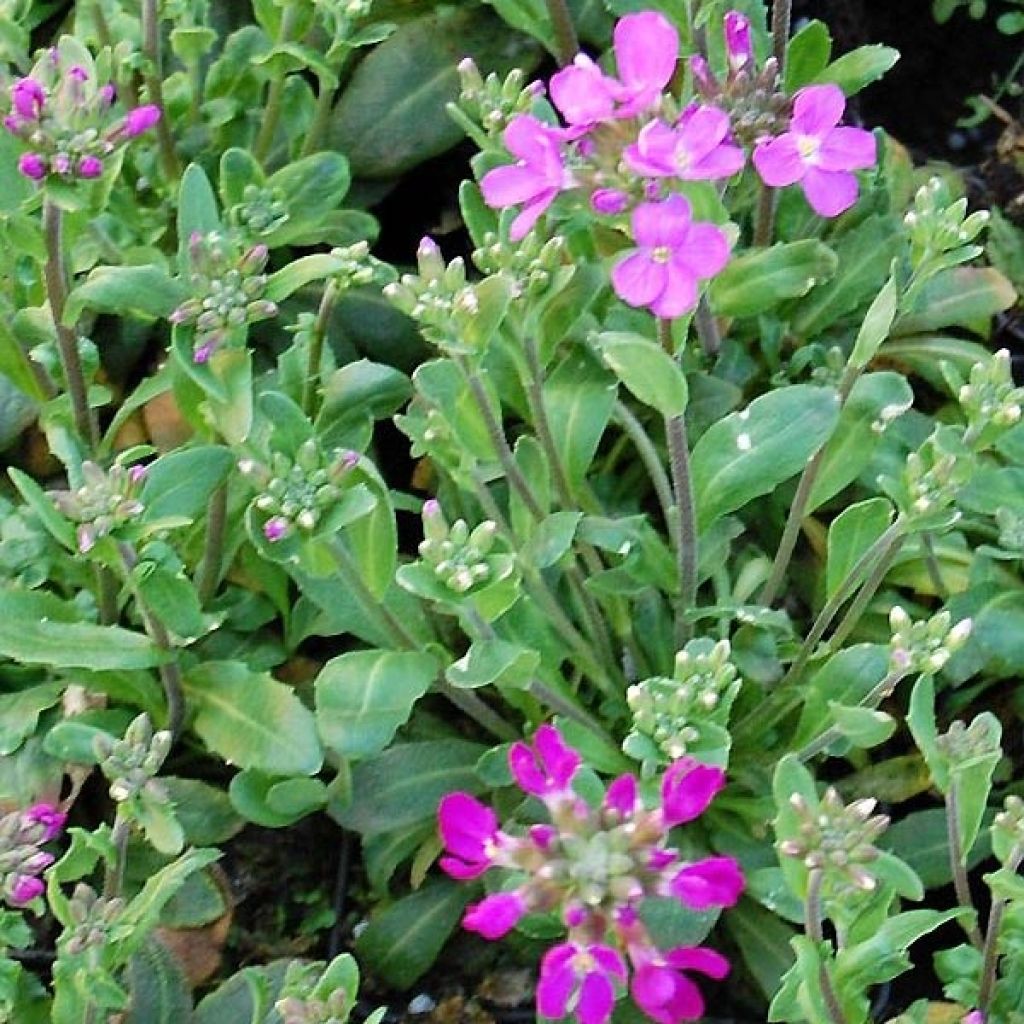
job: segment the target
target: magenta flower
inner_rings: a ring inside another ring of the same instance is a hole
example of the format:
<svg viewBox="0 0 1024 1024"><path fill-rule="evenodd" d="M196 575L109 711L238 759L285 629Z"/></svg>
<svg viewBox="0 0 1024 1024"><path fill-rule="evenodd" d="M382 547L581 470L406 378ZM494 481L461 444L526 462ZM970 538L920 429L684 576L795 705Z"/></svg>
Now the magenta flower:
<svg viewBox="0 0 1024 1024"><path fill-rule="evenodd" d="M40 154L30 152L22 155L19 160L18 164L18 168L21 174L30 179L38 182L47 176L48 168L46 161Z"/></svg>
<svg viewBox="0 0 1024 1024"><path fill-rule="evenodd" d="M41 895L45 889L45 885L39 878L29 875L23 875L16 878L10 890L10 902L15 906L23 906L31 902Z"/></svg>
<svg viewBox="0 0 1024 1024"><path fill-rule="evenodd" d="M670 828L695 819L705 811L714 797L725 785L725 773L720 767L703 764L689 757L683 757L668 767L662 781L662 810L665 826Z"/></svg>
<svg viewBox="0 0 1024 1024"><path fill-rule="evenodd" d="M552 947L542 958L537 989L537 1012L543 1017L558 1019L572 1011L581 1024L605 1024L611 1014L615 1000L614 979L626 980L626 966L620 954L611 947L601 944L583 946L568 942Z"/></svg>
<svg viewBox="0 0 1024 1024"><path fill-rule="evenodd" d="M522 742L515 743L509 750L508 759L510 770L516 782L525 792L536 796L559 795L569 791L571 781L581 763L581 756L565 743L557 728L545 723L536 730L533 748Z"/></svg>
<svg viewBox="0 0 1024 1024"><path fill-rule="evenodd" d="M616 263L610 274L615 292L629 305L648 308L657 316L665 318L677 317L694 308L698 295L698 281L712 277L724 267L729 257L729 244L723 232L713 224L692 221L690 204L682 195L674 194L663 202L639 204L632 214L632 233L637 246Z"/></svg>
<svg viewBox="0 0 1024 1024"><path fill-rule="evenodd" d="M29 807L23 814L24 820L29 823L42 825L45 829L40 841L46 842L51 840L60 834L66 821L67 815L54 805L46 802L42 802Z"/></svg>
<svg viewBox="0 0 1024 1024"><path fill-rule="evenodd" d="M510 121L503 135L505 146L519 161L515 164L496 168L485 174L480 183L485 202L494 209L523 204L523 209L511 224L510 237L514 242L522 239L562 190L572 187L574 181L564 162L562 147L565 136L561 130L540 121L531 115L518 115Z"/></svg>
<svg viewBox="0 0 1024 1024"><path fill-rule="evenodd" d="M669 882L669 892L685 906L695 910L704 910L716 907L727 907L735 905L744 887L744 879L737 863L732 857L711 857L685 865Z"/></svg>
<svg viewBox="0 0 1024 1024"><path fill-rule="evenodd" d="M32 77L26 77L17 81L11 88L11 95L12 107L18 117L26 121L33 121L38 120L46 100L46 93L44 87Z"/></svg>
<svg viewBox="0 0 1024 1024"><path fill-rule="evenodd" d="M503 937L516 926L529 909L522 895L517 891L491 894L481 901L468 907L462 921L463 927L478 934L489 940L496 940Z"/></svg>
<svg viewBox="0 0 1024 1024"><path fill-rule="evenodd" d="M604 73L594 61L584 54L578 54L572 63L563 68L550 78L548 89L552 101L569 126L587 128L599 122L611 119L615 111L615 99L618 83Z"/></svg>
<svg viewBox="0 0 1024 1024"><path fill-rule="evenodd" d="M636 143L626 147L623 155L628 166L639 174L657 177L673 176L686 180L709 180L731 177L743 168L745 161L743 150L728 141L730 126L728 114L714 106L698 106L686 111L673 129L660 120L653 120L640 131Z"/></svg>
<svg viewBox="0 0 1024 1024"><path fill-rule="evenodd" d="M626 193L617 189L604 188L595 190L591 193L590 200L592 209L599 214L610 215L615 215L622 212L628 206L629 198Z"/></svg>
<svg viewBox="0 0 1024 1024"><path fill-rule="evenodd" d="M78 173L81 178L86 179L94 179L100 177L103 171L103 165L101 160L94 156L85 156L79 161L78 168Z"/></svg>
<svg viewBox="0 0 1024 1024"><path fill-rule="evenodd" d="M683 1021L700 1019L704 1012L704 1001L697 985L682 972L689 970L698 972L719 980L729 973L729 964L725 957L710 949L702 947L681 947L662 954L650 947L630 948L635 967L631 985L631 994L638 1007L659 1024L678 1024Z"/></svg>
<svg viewBox="0 0 1024 1024"><path fill-rule="evenodd" d="M727 57L730 68L734 73L740 71L753 61L753 49L750 24L749 20L739 12L731 11L724 16L724 33Z"/></svg>
<svg viewBox="0 0 1024 1024"><path fill-rule="evenodd" d="M454 792L443 797L438 808L439 828L444 845L450 855L441 858L439 863L442 869L453 878L464 880L478 877L492 866L495 852L500 842L496 816L493 811L465 792Z"/></svg>
<svg viewBox="0 0 1024 1024"><path fill-rule="evenodd" d="M759 142L754 150L753 162L764 183L772 187L784 187L799 182L810 205L822 217L836 216L852 206L857 199L858 183L853 171L872 167L876 161L876 144L872 133L859 128L838 125L845 108L845 99L841 89L833 84L808 86L796 94L789 130L776 137Z"/></svg>
<svg viewBox="0 0 1024 1024"><path fill-rule="evenodd" d="M263 532L266 540L271 543L275 543L281 540L288 534L290 525L289 521L280 516L276 516L269 519L263 526ZM193 357L195 362L199 363L205 362L208 355L202 359L199 358L200 350L196 350Z"/></svg>
<svg viewBox="0 0 1024 1024"><path fill-rule="evenodd" d="M628 773L619 777L608 786L605 796L604 803L605 808L613 812L623 819L629 819L634 815L638 804L638 789L636 777Z"/></svg>
<svg viewBox="0 0 1024 1024"><path fill-rule="evenodd" d="M144 105L133 109L126 115L122 127L123 134L129 138L133 138L145 132L154 126L161 119L161 111L159 107L154 105Z"/></svg>

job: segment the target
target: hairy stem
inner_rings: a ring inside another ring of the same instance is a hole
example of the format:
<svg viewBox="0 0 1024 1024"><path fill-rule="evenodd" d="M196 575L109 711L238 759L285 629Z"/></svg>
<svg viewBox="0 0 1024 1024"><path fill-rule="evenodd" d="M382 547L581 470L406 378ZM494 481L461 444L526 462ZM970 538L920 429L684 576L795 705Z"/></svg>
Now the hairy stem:
<svg viewBox="0 0 1024 1024"><path fill-rule="evenodd" d="M948 598L949 592L942 575L935 547L934 540L931 534L926 533L921 535L921 540L925 563L930 579L938 597L944 600Z"/></svg>
<svg viewBox="0 0 1024 1024"><path fill-rule="evenodd" d="M705 292L700 298L695 311L694 324L703 352L709 357L716 357L719 353L721 345L721 336Z"/></svg>
<svg viewBox="0 0 1024 1024"><path fill-rule="evenodd" d="M667 528L672 523L674 500L669 478L663 467L661 457L643 425L622 401L617 399L613 411L613 416L623 429L625 434L633 444L651 480Z"/></svg>
<svg viewBox="0 0 1024 1024"><path fill-rule="evenodd" d="M947 842L955 891L958 904L962 907L975 909L969 886L965 853L961 847L959 830L960 822L960 811L955 781L951 783L945 797L947 836ZM976 921L965 927L970 942L980 952L985 944Z"/></svg>
<svg viewBox="0 0 1024 1024"><path fill-rule="evenodd" d="M977 1007L986 1019L997 979L998 955L998 940L1007 901L1001 897L993 901L990 911L983 947L983 960ZM1024 845L1018 844L1012 850L1006 866L1011 873L1016 873L1024 856Z"/></svg>
<svg viewBox="0 0 1024 1024"><path fill-rule="evenodd" d="M902 545L904 537L898 534L881 552L862 587L852 602L829 642L829 650L837 651L856 626L882 583Z"/></svg>
<svg viewBox="0 0 1024 1024"><path fill-rule="evenodd" d="M251 150L259 163L265 163L274 141L281 116L285 86L289 75L283 74L272 80L268 92L260 130ZM290 41L297 21L299 4L293 1L284 5L278 36L278 43L282 44Z"/></svg>
<svg viewBox="0 0 1024 1024"><path fill-rule="evenodd" d="M208 507L206 531L202 561L199 567L197 585L200 604L204 607L211 601L220 582L223 565L223 556L227 514L228 488L226 482L216 488L210 498Z"/></svg>
<svg viewBox="0 0 1024 1024"><path fill-rule="evenodd" d="M776 190L770 186L760 183L755 218L755 223L752 244L756 247L766 247L771 245L774 233L774 225L777 197Z"/></svg>
<svg viewBox="0 0 1024 1024"><path fill-rule="evenodd" d="M323 293L309 341L306 374L304 382L301 403L303 412L311 418L315 416L317 404L317 393L321 380L321 367L324 345L332 312L340 292L336 282L332 280L327 285Z"/></svg>
<svg viewBox="0 0 1024 1024"><path fill-rule="evenodd" d="M821 892L824 876L822 869L814 868L809 872L807 894L805 900L805 934L819 948L824 941L821 925L822 921ZM848 1024L833 986L827 964L823 963L820 969L819 980L830 1021L834 1024Z"/></svg>
<svg viewBox="0 0 1024 1024"><path fill-rule="evenodd" d="M318 81L318 92L314 115L300 153L300 158L307 157L319 151L332 113L335 94L335 90L325 79L321 78Z"/></svg>
<svg viewBox="0 0 1024 1024"><path fill-rule="evenodd" d="M556 59L561 67L570 64L579 51L579 43L568 5L566 0L546 0L547 11L553 27L556 47Z"/></svg>
<svg viewBox="0 0 1024 1024"><path fill-rule="evenodd" d="M666 430L674 495L672 530L677 562L679 591L674 604L675 626L675 640L677 647L682 647L689 638L693 627L685 620L685 614L696 607L698 559L698 547L695 504L690 471L688 442L684 416L667 417Z"/></svg>
<svg viewBox="0 0 1024 1024"><path fill-rule="evenodd" d="M773 0L771 24L773 47L773 54L778 62L780 75L784 71L786 50L790 34L792 6L792 0Z"/></svg>
<svg viewBox="0 0 1024 1024"><path fill-rule="evenodd" d="M181 177L181 169L175 148L163 93L163 74L158 0L142 0L141 12L143 52L147 62L147 67L144 79L150 102L159 107L162 115L156 125L160 162L165 175L170 182L175 182Z"/></svg>
<svg viewBox="0 0 1024 1024"><path fill-rule="evenodd" d="M127 846L132 828L132 822L124 816L121 806L119 804L111 834L111 841L114 851L114 861L107 864L104 872L103 897L108 900L116 898L122 894L125 869L127 857Z"/></svg>

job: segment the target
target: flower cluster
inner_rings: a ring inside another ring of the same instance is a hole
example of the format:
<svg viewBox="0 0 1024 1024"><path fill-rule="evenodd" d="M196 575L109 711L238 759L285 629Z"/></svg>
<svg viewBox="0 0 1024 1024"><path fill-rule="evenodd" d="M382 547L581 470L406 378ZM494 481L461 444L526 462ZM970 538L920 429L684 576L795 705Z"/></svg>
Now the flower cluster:
<svg viewBox="0 0 1024 1024"><path fill-rule="evenodd" d="M94 751L102 773L110 781L109 794L114 801L120 803L134 799L144 791L159 803L169 802L166 790L155 779L172 746L172 734L166 730L154 731L148 715L141 714L129 724L122 739L116 739L101 731L94 739Z"/></svg>
<svg viewBox="0 0 1024 1024"><path fill-rule="evenodd" d="M278 311L277 304L263 298L268 280L264 272L269 254L266 246L258 244L243 250L234 238L221 232L195 233L190 237L189 248L191 297L172 311L169 318L173 324L194 325L195 331L193 358L196 363L203 363L238 330L252 323L275 316Z"/></svg>
<svg viewBox="0 0 1024 1024"><path fill-rule="evenodd" d="M925 621L913 621L905 610L899 605L894 605L889 616L891 631L889 665L890 671L933 675L940 671L947 663L954 653L963 647L971 633L972 619L962 619L953 626L950 613L944 610Z"/></svg>
<svg viewBox="0 0 1024 1024"><path fill-rule="evenodd" d="M138 106L123 114L115 110L116 92L112 83L99 83L91 56L74 41L65 37L58 46L47 50L28 75L14 81L9 90L9 109L3 120L4 128L31 147L19 159L19 172L35 181L43 181L51 176L64 180L93 179L102 176L107 159L131 140L152 128L162 115L155 105Z"/></svg>
<svg viewBox="0 0 1024 1024"><path fill-rule="evenodd" d="M455 592L464 593L479 584L484 584L492 578L492 570L488 560L496 533L496 524L491 521L483 521L471 531L464 520L457 520L449 527L438 502L432 498L424 503L422 517L424 528L424 539L418 547L419 554L431 566L438 579Z"/></svg>
<svg viewBox="0 0 1024 1024"><path fill-rule="evenodd" d="M339 449L325 454L312 438L300 444L293 460L281 452L273 452L267 465L250 458L241 459L238 469L261 490L254 503L257 510L268 517L263 525L263 534L272 544L282 540L297 529L309 534L320 525L323 517L336 506L341 495L340 485L343 478L359 461L358 453Z"/></svg>
<svg viewBox="0 0 1024 1024"><path fill-rule="evenodd" d="M51 854L41 849L44 844L57 837L64 827L66 815L50 803L38 803L23 811L11 812L0 818L0 894L9 905L19 907L30 903L42 894L45 887L39 875L55 861Z"/></svg>
<svg viewBox="0 0 1024 1024"><path fill-rule="evenodd" d="M618 987L627 983L633 999L644 1013L663 1024L699 1018L705 1004L687 970L722 979L728 971L728 961L713 950L700 947L657 948L641 918L643 902L652 897L670 898L695 911L734 905L743 888L743 876L731 857L712 857L688 863L669 842L670 829L700 816L724 784L724 771L684 757L670 765L661 780L660 807L646 808L641 801L636 777L626 774L611 782L599 807L588 804L572 788L582 758L552 725L538 728L532 746L519 741L509 749L509 768L518 787L544 804L550 820L516 836L499 828L495 813L464 792L449 793L439 806L439 825L446 852L439 863L448 874L456 879L474 879L495 867L515 871L516 886L492 894L467 908L462 926L489 939L501 939L529 912L557 912L568 931L567 939L548 950L542 961L537 992L537 1012L552 1019L574 1014L582 1024L604 1024L612 1012Z"/></svg>
<svg viewBox="0 0 1024 1024"><path fill-rule="evenodd" d="M88 884L79 882L75 887L68 905L71 925L61 940L69 954L78 955L92 949L100 949L110 941L110 933L115 927L126 906L126 901L120 897L106 898L100 895Z"/></svg>
<svg viewBox="0 0 1024 1024"><path fill-rule="evenodd" d="M110 534L119 527L137 518L145 508L139 498L146 471L145 467L140 465L128 467L116 462L107 472L91 460L82 463L82 485L74 490L48 492L62 514L78 524L76 533L79 552L89 552L99 539Z"/></svg>
<svg viewBox="0 0 1024 1024"><path fill-rule="evenodd" d="M788 99L779 90L775 65L756 75L749 22L734 11L724 19L730 73L723 84L713 77L702 57L693 57L693 71L700 97L682 108L668 90L680 56L678 32L660 12L646 11L621 17L615 28L613 45L618 77L608 75L585 54L552 76L547 93L565 124L550 124L527 112L511 117L502 140L516 162L490 170L479 182L486 202L494 208L521 207L509 230L513 242L524 237L561 192L584 189L595 213L611 215L630 213L629 232L636 247L616 263L611 279L618 296L630 305L648 308L659 317L676 317L696 306L699 282L715 276L729 259L730 243L724 231L712 223L693 222L690 203L680 192L686 182L728 180L742 171L752 148L752 164L766 187L800 186L812 208L822 216L836 216L855 203L858 187L854 171L875 165L875 137L860 128L839 125L845 109L844 93L835 85L807 86Z"/></svg>

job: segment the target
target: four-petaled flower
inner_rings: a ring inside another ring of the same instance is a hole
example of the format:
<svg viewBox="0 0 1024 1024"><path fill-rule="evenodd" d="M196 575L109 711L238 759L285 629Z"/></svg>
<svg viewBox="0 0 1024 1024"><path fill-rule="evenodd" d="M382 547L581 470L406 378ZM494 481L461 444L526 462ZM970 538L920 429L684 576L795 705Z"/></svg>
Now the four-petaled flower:
<svg viewBox="0 0 1024 1024"><path fill-rule="evenodd" d="M560 795L570 792L570 783L581 763L580 754L566 745L557 729L549 725L541 725L535 733L533 748L522 742L514 744L509 752L509 766L517 784L526 792L535 796Z"/></svg>
<svg viewBox="0 0 1024 1024"><path fill-rule="evenodd" d="M626 147L623 155L627 165L641 175L660 177L674 176L684 180L708 180L730 177L742 170L746 159L742 149L728 141L730 122L727 113L713 106L697 106L686 110L673 129L660 120L653 120L641 130L635 144Z"/></svg>
<svg viewBox="0 0 1024 1024"><path fill-rule="evenodd" d="M441 837L450 855L441 858L440 865L452 878L467 880L477 877L493 865L494 854L500 842L497 819L493 811L465 793L455 792L447 795L441 800L438 810Z"/></svg>
<svg viewBox="0 0 1024 1024"><path fill-rule="evenodd" d="M659 1024L672 1024L701 1018L704 1013L704 1000L697 985L683 971L695 971L720 981L729 973L729 962L725 957L713 950L703 947L680 947L660 954L646 945L629 949L634 968L630 991L638 1007Z"/></svg>
<svg viewBox="0 0 1024 1024"><path fill-rule="evenodd" d="M542 958L537 989L537 1007L540 1015L554 1019L562 1018L569 1012L574 1013L581 1024L605 1024L611 1014L615 1000L614 979L626 981L626 967L621 955L611 947L597 943L584 946L569 942L553 946Z"/></svg>
<svg viewBox="0 0 1024 1024"><path fill-rule="evenodd" d="M821 216L832 217L844 212L856 202L858 183L853 171L872 167L876 161L876 141L871 133L859 128L839 125L845 109L845 98L841 89L833 84L807 86L795 95L789 131L758 143L753 154L753 162L764 183L773 187L784 187L798 182L812 208Z"/></svg>
<svg viewBox="0 0 1024 1024"><path fill-rule="evenodd" d="M725 234L713 224L693 221L689 202L681 195L673 194L663 202L639 204L632 214L632 233L637 246L615 264L611 273L612 284L617 294L629 305L649 308L657 317L668 318L677 317L693 309L698 298L698 281L712 277L724 267L729 258L730 246Z"/></svg>

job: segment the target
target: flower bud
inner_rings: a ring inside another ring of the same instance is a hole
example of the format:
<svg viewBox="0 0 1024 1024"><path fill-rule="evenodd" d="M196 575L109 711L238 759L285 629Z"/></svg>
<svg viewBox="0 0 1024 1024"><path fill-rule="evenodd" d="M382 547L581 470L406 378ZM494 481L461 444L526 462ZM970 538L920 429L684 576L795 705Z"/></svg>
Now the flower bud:
<svg viewBox="0 0 1024 1024"><path fill-rule="evenodd" d="M38 153L24 153L19 160L18 167L21 174L35 181L39 181L46 177L48 169L47 164L43 157L38 154Z"/></svg>
<svg viewBox="0 0 1024 1024"><path fill-rule="evenodd" d="M161 118L161 109L153 104L133 108L125 117L121 131L127 138L133 138L147 131L155 125Z"/></svg>
<svg viewBox="0 0 1024 1024"><path fill-rule="evenodd" d="M724 29L726 49L728 60L731 69L735 74L753 61L753 48L749 21L745 16L735 11L730 11L724 17Z"/></svg>

